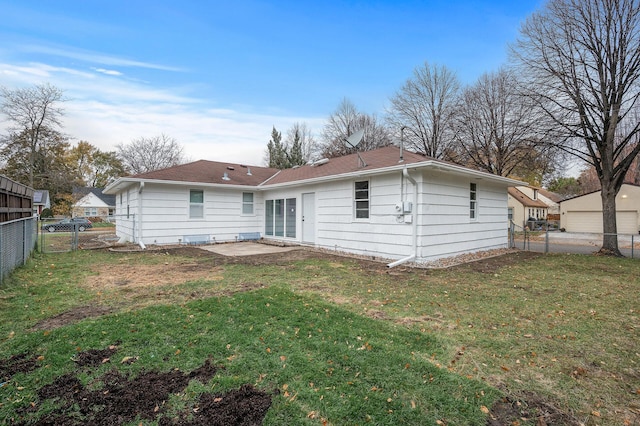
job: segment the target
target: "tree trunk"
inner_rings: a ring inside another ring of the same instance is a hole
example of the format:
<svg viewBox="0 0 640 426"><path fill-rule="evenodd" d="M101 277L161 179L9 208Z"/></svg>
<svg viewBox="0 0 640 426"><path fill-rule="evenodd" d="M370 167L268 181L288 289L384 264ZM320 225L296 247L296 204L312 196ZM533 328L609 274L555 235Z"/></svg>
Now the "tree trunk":
<svg viewBox="0 0 640 426"><path fill-rule="evenodd" d="M603 243L599 253L603 254L617 256L622 256L622 255L618 247L617 224L616 219L616 196L618 191L613 183L609 183L605 186L605 182L603 182L601 194L603 213Z"/></svg>

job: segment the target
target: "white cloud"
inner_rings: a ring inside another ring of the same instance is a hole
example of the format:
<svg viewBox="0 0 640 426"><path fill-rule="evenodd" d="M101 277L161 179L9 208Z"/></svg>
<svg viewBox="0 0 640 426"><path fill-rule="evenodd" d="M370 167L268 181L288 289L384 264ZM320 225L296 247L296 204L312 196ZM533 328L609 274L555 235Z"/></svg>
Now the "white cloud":
<svg viewBox="0 0 640 426"><path fill-rule="evenodd" d="M64 132L78 141L85 140L102 150L115 150L118 144L127 143L136 138L154 136L163 133L174 138L185 147L185 155L192 160L204 159L256 165L262 165L265 151L273 126L283 133L295 122L306 122L309 127L319 133L323 122L321 118L248 112L230 106L214 107L205 100L193 95L194 87L155 88L148 84L124 79L114 73L105 73L106 69L95 69L93 73L39 63L16 65L0 63L0 75L6 87L15 87L49 82L63 90L69 99L63 106L65 110ZM5 124L0 121L0 133Z"/></svg>
<svg viewBox="0 0 640 426"><path fill-rule="evenodd" d="M186 70L176 67L156 64L117 57L101 53L77 49L68 46L62 47L55 47L39 45L22 45L20 48L23 53L43 54L77 60L104 65L115 66L143 68L158 70L177 72L182 72Z"/></svg>
<svg viewBox="0 0 640 426"><path fill-rule="evenodd" d="M94 68L92 67L93 70L100 73L112 76L121 76L124 74L116 70L110 70L102 68Z"/></svg>

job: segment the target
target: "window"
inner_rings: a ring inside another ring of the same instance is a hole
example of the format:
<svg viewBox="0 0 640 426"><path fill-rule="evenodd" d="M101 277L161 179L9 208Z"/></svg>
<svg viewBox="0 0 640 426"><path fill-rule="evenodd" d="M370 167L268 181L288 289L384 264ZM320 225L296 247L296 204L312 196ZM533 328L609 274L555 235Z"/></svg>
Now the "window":
<svg viewBox="0 0 640 426"><path fill-rule="evenodd" d="M296 238L296 198L290 198L288 199L265 200L265 235L272 236Z"/></svg>
<svg viewBox="0 0 640 426"><path fill-rule="evenodd" d="M189 207L189 218L194 219L200 218L204 218L204 199L202 190L190 190Z"/></svg>
<svg viewBox="0 0 640 426"><path fill-rule="evenodd" d="M469 210L470 219L477 219L477 187L476 183L470 183L470 212Z"/></svg>
<svg viewBox="0 0 640 426"><path fill-rule="evenodd" d="M254 200L254 194L252 193L242 193L242 214L247 215L252 215L254 212L254 208L253 204Z"/></svg>
<svg viewBox="0 0 640 426"><path fill-rule="evenodd" d="M508 207L508 217L509 221L512 221L514 216L514 208L510 207L509 209Z"/></svg>
<svg viewBox="0 0 640 426"><path fill-rule="evenodd" d="M97 209L96 207L85 207L84 210L84 217L94 217L98 216Z"/></svg>
<svg viewBox="0 0 640 426"><path fill-rule="evenodd" d="M355 219L369 219L369 181L357 181L354 186L355 192L354 197L355 203Z"/></svg>

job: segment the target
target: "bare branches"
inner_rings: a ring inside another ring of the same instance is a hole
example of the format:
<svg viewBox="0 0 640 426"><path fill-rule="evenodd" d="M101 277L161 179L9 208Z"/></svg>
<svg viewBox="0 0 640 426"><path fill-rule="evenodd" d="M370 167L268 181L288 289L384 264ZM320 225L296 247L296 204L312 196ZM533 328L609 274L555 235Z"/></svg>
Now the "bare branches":
<svg viewBox="0 0 640 426"><path fill-rule="evenodd" d="M58 105L66 100L63 97L63 91L47 83L26 88L12 90L5 87L0 87L0 113L6 116L11 125L9 129L13 136L6 139L9 141L14 140L18 134L26 143L26 148L29 152L28 159L28 186L34 187L34 174L36 155L39 150L43 134L49 131L55 131L61 124L61 120L64 110Z"/></svg>
<svg viewBox="0 0 640 426"><path fill-rule="evenodd" d="M121 144L117 146L117 154L128 171L133 174L138 174L169 167L180 164L184 161L184 149L175 139L164 134L152 137L142 137L133 140L128 144Z"/></svg>
<svg viewBox="0 0 640 426"><path fill-rule="evenodd" d="M404 133L408 148L434 158L444 159L453 139L452 120L454 113L454 109L460 85L455 73L443 66L430 65L426 61L423 66L415 69L413 75L391 99L391 106L389 110L387 119L391 126L399 129L403 128L407 131Z"/></svg>
<svg viewBox="0 0 640 426"><path fill-rule="evenodd" d="M379 123L376 116L358 112L355 106L349 100L344 99L335 112L331 114L322 132L322 144L319 149L324 157L335 157L352 153L355 149L347 147L344 143L345 139L356 131L364 128L364 136L357 150L364 151L386 146L391 144L391 134L388 128L384 125Z"/></svg>
<svg viewBox="0 0 640 426"><path fill-rule="evenodd" d="M473 167L498 175L523 177L537 171L536 181L541 181L543 172L548 172L555 156L549 155L548 148L541 145L541 140L546 137L542 127L543 118L537 112L535 107L527 98L520 95L519 83L513 74L505 69L496 73L486 74L481 77L476 84L465 89L462 93L455 121L456 130L455 161Z"/></svg>
<svg viewBox="0 0 640 426"><path fill-rule="evenodd" d="M521 37L511 51L522 75L528 79L528 95L555 124L564 144L563 149L592 164L602 187L604 233L616 233L615 198L634 159L640 151L637 141L640 130L640 121L633 118L640 103L640 3L636 0L550 0L544 10L530 17L521 28ZM604 237L603 251L618 253L617 239Z"/></svg>

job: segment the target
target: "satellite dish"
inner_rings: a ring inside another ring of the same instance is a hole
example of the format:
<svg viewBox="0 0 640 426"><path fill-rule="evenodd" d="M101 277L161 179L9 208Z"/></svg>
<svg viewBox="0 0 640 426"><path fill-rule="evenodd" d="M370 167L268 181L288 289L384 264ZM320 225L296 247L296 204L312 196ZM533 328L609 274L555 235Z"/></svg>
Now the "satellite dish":
<svg viewBox="0 0 640 426"><path fill-rule="evenodd" d="M362 140L362 139L364 135L364 129L360 129L348 137L345 141L345 142L348 146L352 148L356 148Z"/></svg>

